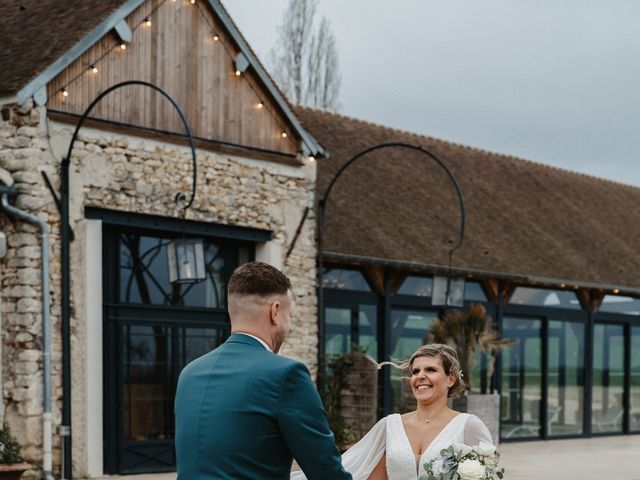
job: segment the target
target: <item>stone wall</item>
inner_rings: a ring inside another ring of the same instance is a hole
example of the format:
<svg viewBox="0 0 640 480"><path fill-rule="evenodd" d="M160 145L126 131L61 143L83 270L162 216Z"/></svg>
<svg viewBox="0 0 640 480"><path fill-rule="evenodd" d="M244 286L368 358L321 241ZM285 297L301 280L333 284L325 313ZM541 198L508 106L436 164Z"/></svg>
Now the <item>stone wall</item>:
<svg viewBox="0 0 640 480"><path fill-rule="evenodd" d="M5 258L0 259L0 291L2 335L2 387L5 421L22 446L25 460L35 465L41 465L43 385L42 360L42 303L40 237L36 226L10 218L3 211L0 215L0 225L7 238L8 250ZM59 243L58 215L52 196L44 185L40 172L44 171L55 180L57 175L56 162L49 149L46 134L45 109L28 107L3 107L0 123L0 174L4 184L12 184L22 192L12 203L17 207L35 215L49 223L52 248L50 254L52 307L51 312L54 335L52 341L53 387L52 394L55 426L60 424L61 394L61 375L60 300L60 272ZM59 438L54 438L54 459L60 459ZM22 478L40 478L35 470Z"/></svg>
<svg viewBox="0 0 640 480"><path fill-rule="evenodd" d="M179 213L173 200L178 191L190 192L191 170L191 150L181 146L92 129L83 129L74 149L71 171L71 193L70 216L76 239L71 246L72 270L72 377L74 470L79 477L86 471L86 415L82 407L86 396L84 368L86 326L83 322L85 310L84 259L93 253L84 246L84 207L89 206L177 218ZM189 219L272 230L273 238L268 250L292 280L296 304L290 337L283 348L283 354L302 360L315 372L317 346L314 219L312 208L289 259L282 258L290 246L305 208L313 206L315 164L292 166L198 150L198 185L195 202L187 215ZM8 255L0 261L0 290L3 352L2 371L5 419L24 447L25 458L36 465L41 463L41 425L42 399L40 251L36 227L11 219L3 212L0 221L9 243ZM59 426L61 403L60 273L58 213L51 193L46 187L40 172L46 172L57 190L59 186L58 162L68 147L72 129L70 125L47 122L44 108L5 107L0 125L0 177L15 184L23 192L11 203L46 220L51 228L51 278L53 333L54 399L54 423ZM54 464L59 464L58 438L55 437Z"/></svg>

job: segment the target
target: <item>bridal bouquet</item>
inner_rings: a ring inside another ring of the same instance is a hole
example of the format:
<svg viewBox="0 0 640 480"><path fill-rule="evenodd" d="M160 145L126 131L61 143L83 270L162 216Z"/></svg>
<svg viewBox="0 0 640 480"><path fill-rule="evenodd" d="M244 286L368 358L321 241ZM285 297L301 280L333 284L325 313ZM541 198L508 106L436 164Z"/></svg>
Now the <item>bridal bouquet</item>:
<svg viewBox="0 0 640 480"><path fill-rule="evenodd" d="M439 457L425 464L426 475L422 475L419 480L495 480L502 479L504 475L504 468L497 467L499 462L494 445L481 441L479 446L471 447L464 444L456 443L441 451Z"/></svg>

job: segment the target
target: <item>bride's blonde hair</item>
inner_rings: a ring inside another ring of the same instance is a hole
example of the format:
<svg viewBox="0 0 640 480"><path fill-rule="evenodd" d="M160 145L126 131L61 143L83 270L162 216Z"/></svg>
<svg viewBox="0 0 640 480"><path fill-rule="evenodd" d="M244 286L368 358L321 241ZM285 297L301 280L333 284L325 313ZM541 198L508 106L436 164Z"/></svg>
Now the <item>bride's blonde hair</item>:
<svg viewBox="0 0 640 480"><path fill-rule="evenodd" d="M440 359L446 375L454 375L455 381L448 391L448 398L455 398L461 396L464 392L466 388L465 383L462 377L462 372L460 368L460 364L456 350L449 345L436 343L422 345L415 351L409 359L401 363L387 362L381 363L380 366L387 364L403 370L410 376L415 359L422 357L431 357Z"/></svg>

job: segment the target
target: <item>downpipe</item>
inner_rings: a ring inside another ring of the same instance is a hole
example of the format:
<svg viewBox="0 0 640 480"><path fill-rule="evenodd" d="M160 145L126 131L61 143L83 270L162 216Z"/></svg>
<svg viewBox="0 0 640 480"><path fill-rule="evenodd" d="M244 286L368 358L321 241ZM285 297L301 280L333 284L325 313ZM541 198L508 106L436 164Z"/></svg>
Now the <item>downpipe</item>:
<svg viewBox="0 0 640 480"><path fill-rule="evenodd" d="M7 193L2 193L1 202L2 209L11 215L40 227L41 248L42 306L43 332L43 366L44 372L43 376L44 386L43 413L43 479L48 480L55 480L52 474L52 422L51 399L51 324L50 313L49 262L49 236L47 223L36 216L19 209L9 204Z"/></svg>

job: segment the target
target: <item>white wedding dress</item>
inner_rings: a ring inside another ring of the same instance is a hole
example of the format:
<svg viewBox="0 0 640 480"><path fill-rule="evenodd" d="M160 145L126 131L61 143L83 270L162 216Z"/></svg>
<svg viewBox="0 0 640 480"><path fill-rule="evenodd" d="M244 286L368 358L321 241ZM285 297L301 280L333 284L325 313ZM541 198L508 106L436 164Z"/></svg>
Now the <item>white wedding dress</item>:
<svg viewBox="0 0 640 480"><path fill-rule="evenodd" d="M478 445L482 441L493 444L490 433L482 421L472 414L460 413L453 418L436 436L418 459L414 453L409 442L400 414L392 414L382 419L356 444L343 454L342 461L345 470L352 474L353 480L366 480L386 452L386 467L388 480L416 480L425 473L424 464L440 456L440 451L455 443L463 443L470 446ZM306 479L303 473L298 471L291 474L291 480L302 480Z"/></svg>

